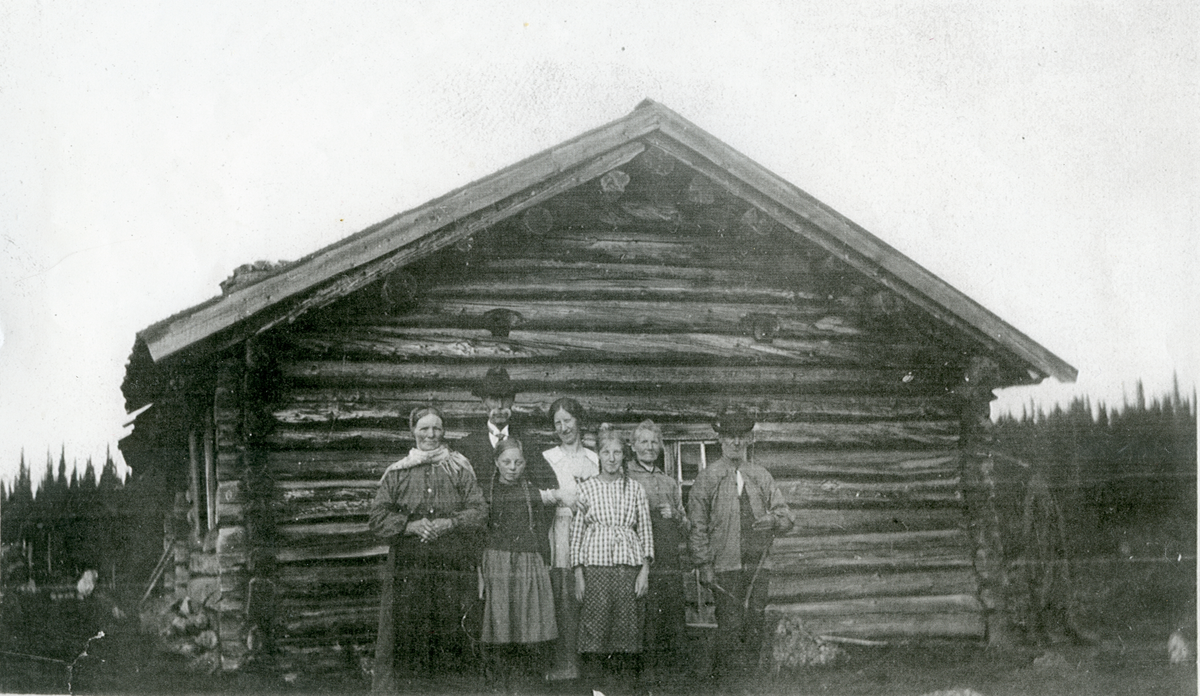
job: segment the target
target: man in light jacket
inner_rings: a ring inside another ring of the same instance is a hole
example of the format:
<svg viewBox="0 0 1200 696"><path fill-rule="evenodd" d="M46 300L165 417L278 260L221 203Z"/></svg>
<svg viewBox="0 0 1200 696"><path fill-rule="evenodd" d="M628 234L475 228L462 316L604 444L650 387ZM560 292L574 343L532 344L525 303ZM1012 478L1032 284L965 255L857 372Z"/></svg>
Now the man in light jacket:
<svg viewBox="0 0 1200 696"><path fill-rule="evenodd" d="M713 425L722 449L722 457L705 468L696 479L689 496L688 512L691 522L690 551L702 581L713 589L717 622L717 672L722 676L733 676L757 665L762 636L762 627L768 584L763 567L774 536L788 531L793 526L794 518L777 484L766 469L748 460L748 449L753 440L754 418L740 409L727 408Z"/></svg>

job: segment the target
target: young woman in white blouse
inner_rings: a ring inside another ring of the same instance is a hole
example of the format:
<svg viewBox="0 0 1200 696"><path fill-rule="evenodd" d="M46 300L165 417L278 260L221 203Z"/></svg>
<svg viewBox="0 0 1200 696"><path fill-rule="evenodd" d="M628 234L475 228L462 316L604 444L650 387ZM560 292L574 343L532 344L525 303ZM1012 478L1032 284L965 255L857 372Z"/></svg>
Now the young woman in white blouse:
<svg viewBox="0 0 1200 696"><path fill-rule="evenodd" d="M576 639L579 608L575 596L570 558L570 527L577 500L579 483L596 476L599 472L597 453L583 446L584 409L575 399L564 397L553 402L549 411L551 423L560 441L559 445L541 453L557 478L558 486L554 500L556 509L550 532L550 573L555 602L558 638L554 651L553 665L545 677L550 681L578 679L579 673Z"/></svg>

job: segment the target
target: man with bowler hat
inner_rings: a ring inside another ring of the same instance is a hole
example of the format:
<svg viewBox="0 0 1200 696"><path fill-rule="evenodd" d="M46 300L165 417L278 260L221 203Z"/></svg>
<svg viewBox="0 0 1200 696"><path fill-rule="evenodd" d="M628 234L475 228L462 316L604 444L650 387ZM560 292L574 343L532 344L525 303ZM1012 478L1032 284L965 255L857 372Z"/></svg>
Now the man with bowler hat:
<svg viewBox="0 0 1200 696"><path fill-rule="evenodd" d="M521 440L528 451L537 451L510 424L516 392L507 370L502 367L491 367L471 392L482 401L487 414L486 429L475 431L455 443L455 449L466 457L474 469L480 486L487 491L495 473L494 452L496 444L504 439L515 437ZM529 457L527 475L530 481L541 493L542 503L556 504L558 483L556 475L542 457Z"/></svg>
<svg viewBox="0 0 1200 696"><path fill-rule="evenodd" d="M744 410L730 407L723 410L714 426L723 456L700 472L689 494L688 512L692 525L689 541L693 561L704 583L712 588L717 618L716 668L719 676L736 678L740 673L758 664L768 584L764 566L774 535L788 531L794 525L794 517L772 475L765 468L749 461L749 447L753 441L754 418Z"/></svg>

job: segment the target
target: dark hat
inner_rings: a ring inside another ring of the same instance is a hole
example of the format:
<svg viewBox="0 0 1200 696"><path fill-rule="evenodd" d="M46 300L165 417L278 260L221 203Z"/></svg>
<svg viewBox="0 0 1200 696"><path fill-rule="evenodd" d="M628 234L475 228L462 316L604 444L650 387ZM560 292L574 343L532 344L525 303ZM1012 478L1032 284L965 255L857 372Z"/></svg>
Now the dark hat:
<svg viewBox="0 0 1200 696"><path fill-rule="evenodd" d="M491 396L500 397L514 397L517 391L512 384L507 370L502 367L489 368L483 379L477 384L472 393L476 396L482 398Z"/></svg>
<svg viewBox="0 0 1200 696"><path fill-rule="evenodd" d="M721 435L743 435L752 431L756 423L754 416L746 410L738 407L727 407L717 415L717 421L712 424L715 431Z"/></svg>

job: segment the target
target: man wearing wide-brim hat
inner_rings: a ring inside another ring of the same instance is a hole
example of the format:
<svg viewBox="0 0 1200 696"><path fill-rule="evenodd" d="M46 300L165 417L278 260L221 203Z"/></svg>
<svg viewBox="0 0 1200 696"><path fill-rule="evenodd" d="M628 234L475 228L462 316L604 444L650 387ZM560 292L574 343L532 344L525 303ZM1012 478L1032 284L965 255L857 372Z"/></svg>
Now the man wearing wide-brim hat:
<svg viewBox="0 0 1200 696"><path fill-rule="evenodd" d="M703 581L713 589L717 622L716 668L720 676L736 677L738 673L757 665L768 586L764 566L774 535L786 532L793 526L794 517L772 475L763 467L749 461L749 448L754 438L755 419L748 411L733 407L722 410L713 426L722 449L722 457L707 466L697 477L689 495L688 513L692 524L689 541L693 561Z"/></svg>
<svg viewBox="0 0 1200 696"><path fill-rule="evenodd" d="M536 451L524 437L510 424L517 391L506 369L502 367L491 367L472 389L473 395L480 398L487 413L486 429L474 431L456 443L455 449L468 458L475 471L480 486L486 491L491 483L495 474L494 453L496 445L503 439L516 438L521 440L527 451ZM552 492L558 488L557 478L552 469L539 457L529 457L527 475L529 479L542 493L543 503L552 504L558 500Z"/></svg>

